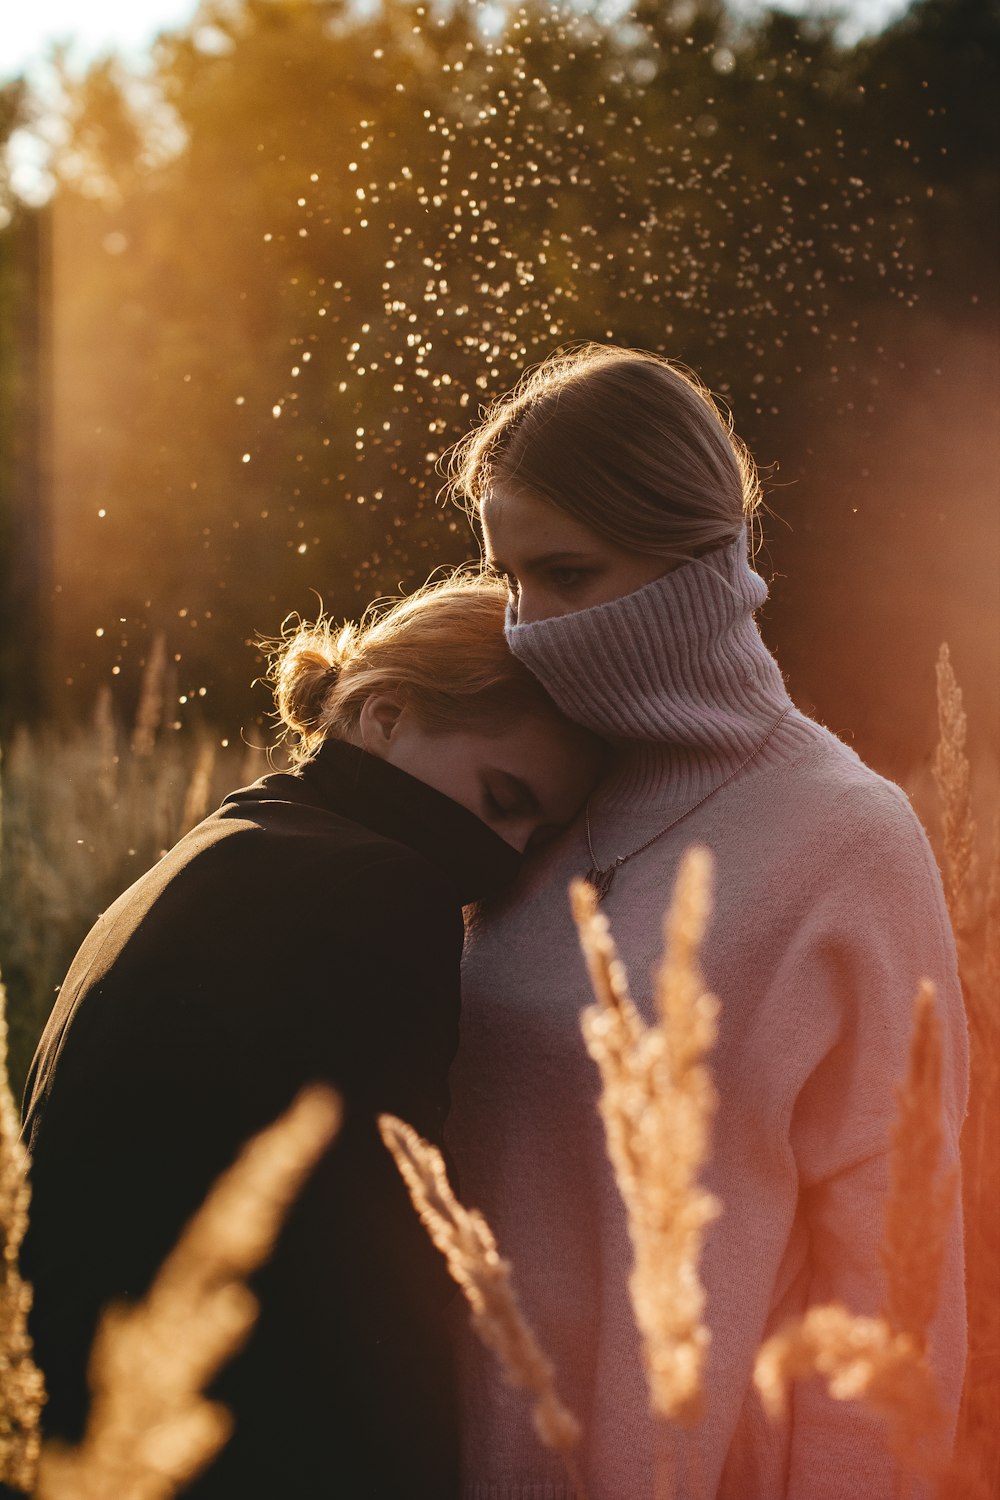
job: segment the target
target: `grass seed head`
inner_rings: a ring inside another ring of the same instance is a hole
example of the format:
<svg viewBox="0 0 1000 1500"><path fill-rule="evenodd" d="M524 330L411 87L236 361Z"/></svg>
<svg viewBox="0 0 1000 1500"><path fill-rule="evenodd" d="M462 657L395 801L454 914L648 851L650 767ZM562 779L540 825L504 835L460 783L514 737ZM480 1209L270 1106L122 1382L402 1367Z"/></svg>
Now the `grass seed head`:
<svg viewBox="0 0 1000 1500"><path fill-rule="evenodd" d="M33 1492L41 1445L39 1418L45 1399L44 1380L32 1357L32 1345L27 1325L32 1299L31 1287L21 1278L17 1260L28 1222L30 1192L27 1176L27 1156L20 1140L20 1120L8 1085L6 995L0 980L0 1236L3 1242L0 1257L0 1481L27 1494Z"/></svg>
<svg viewBox="0 0 1000 1500"><path fill-rule="evenodd" d="M702 1410L702 1379L711 1334L704 1324L705 1295L698 1269L705 1227L722 1211L716 1199L700 1186L699 1174L708 1154L716 1096L704 1058L715 1041L718 1004L704 989L697 961L710 911L711 858L705 850L691 850L681 864L672 904L665 919L665 955L656 980L657 1024L648 1027L629 996L625 976L606 921L589 886L578 880L571 888L571 902L597 1002L581 1016L584 1041L601 1074L600 1111L605 1127L608 1152L625 1205L635 1258L628 1287L641 1336L652 1410L659 1416L684 1422L696 1421Z"/></svg>
<svg viewBox="0 0 1000 1500"><path fill-rule="evenodd" d="M228 1438L232 1426L229 1412L201 1396L205 1385L244 1342L256 1317L257 1305L244 1280L268 1257L290 1205L339 1126L340 1105L330 1091L318 1087L304 1090L288 1112L249 1143L231 1168L220 1178L168 1257L144 1300L136 1306L110 1307L101 1319L91 1356L89 1378L93 1396L87 1429L81 1446L73 1451L50 1443L43 1451L35 1500L168 1500L208 1464Z"/></svg>
<svg viewBox="0 0 1000 1500"><path fill-rule="evenodd" d="M923 980L914 1004L914 1025L906 1079L897 1089L897 1118L891 1134L891 1181L881 1253L887 1286L885 1317L893 1331L909 1335L918 1349L923 1352L939 1298L947 1232L952 1221L958 1185L956 1172L940 1177L939 1168L944 1136L942 1114L942 1042L934 986Z"/></svg>
<svg viewBox="0 0 1000 1500"><path fill-rule="evenodd" d="M884 1316L877 1318L855 1316L838 1303L814 1307L766 1342L758 1352L753 1379L767 1409L774 1418L786 1415L789 1386L795 1379L821 1375L834 1399L859 1401L886 1420L889 1444L899 1463L912 1474L934 1477L944 1472L945 1422L934 1376L927 1357L928 1332L938 1302L946 1233L952 1217L957 1185L953 1173L942 1178L939 1170L943 1136L942 1111L942 1043L933 985L924 980L916 998L907 1076L897 1091L897 1118L891 1137L890 1191L881 1251L887 1286Z"/></svg>
<svg viewBox="0 0 1000 1500"><path fill-rule="evenodd" d="M414 1206L433 1243L445 1257L449 1271L469 1302L474 1330L483 1343L497 1355L507 1379L514 1386L527 1390L534 1398L533 1421L541 1441L561 1454L581 1497L584 1493L571 1451L581 1437L579 1423L558 1397L553 1367L540 1346L519 1305L512 1282L510 1265L500 1256L492 1232L482 1214L465 1208L452 1192L440 1152L403 1121L385 1113L379 1117L379 1130L407 1187Z"/></svg>
<svg viewBox="0 0 1000 1500"><path fill-rule="evenodd" d="M956 933L965 932L972 920L972 897L976 873L976 825L972 815L969 760L966 753L967 723L962 694L951 664L949 648L945 642L940 649L937 664L937 685L939 740L932 767L941 800L945 883L949 908Z"/></svg>
<svg viewBox="0 0 1000 1500"><path fill-rule="evenodd" d="M831 1396L838 1401L862 1401L872 1412L886 1419L889 1445L899 1462L913 1473L935 1474L942 1468L943 1417L934 1377L925 1357L908 1334L895 1332L884 1318L858 1317L839 1304L816 1306L763 1344L757 1354L753 1379L766 1410L776 1420L787 1416L789 1391L794 1381L816 1375L824 1380Z"/></svg>

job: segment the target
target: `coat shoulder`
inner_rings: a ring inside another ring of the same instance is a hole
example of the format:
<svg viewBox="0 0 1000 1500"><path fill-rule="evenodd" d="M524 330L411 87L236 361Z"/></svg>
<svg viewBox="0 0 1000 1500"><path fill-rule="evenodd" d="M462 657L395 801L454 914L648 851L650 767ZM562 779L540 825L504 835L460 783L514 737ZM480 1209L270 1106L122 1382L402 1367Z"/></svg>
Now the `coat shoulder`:
<svg viewBox="0 0 1000 1500"><path fill-rule="evenodd" d="M408 845L377 832L345 816L319 808L280 803L258 808L251 817L239 809L224 808L194 829L145 877L180 894L189 885L193 897L200 887L222 900L228 912L251 911L270 901L281 907L320 900L324 893L337 893L359 903L378 900L380 889L398 896L404 891L423 906L434 899L452 907L458 903L445 872Z"/></svg>

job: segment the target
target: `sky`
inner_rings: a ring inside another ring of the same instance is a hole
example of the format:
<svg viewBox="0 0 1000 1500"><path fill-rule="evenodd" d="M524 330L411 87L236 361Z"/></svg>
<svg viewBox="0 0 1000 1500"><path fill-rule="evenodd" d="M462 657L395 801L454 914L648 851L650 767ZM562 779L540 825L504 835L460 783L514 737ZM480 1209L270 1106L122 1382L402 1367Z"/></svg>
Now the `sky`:
<svg viewBox="0 0 1000 1500"><path fill-rule="evenodd" d="M158 32L186 24L196 10L196 0L84 0L28 0L10 0L0 26L0 77L12 77L41 60L54 42L69 40L82 61L113 49L135 55L143 52Z"/></svg>
<svg viewBox="0 0 1000 1500"><path fill-rule="evenodd" d="M196 0L84 0L8 0L0 27L0 78L11 77L34 68L55 41L70 41L74 52L81 62L112 49L139 57L158 32L188 23L196 10ZM905 8L905 0L837 0L837 8L847 13L846 31L850 35L878 29ZM790 9L807 9L811 0L785 0Z"/></svg>

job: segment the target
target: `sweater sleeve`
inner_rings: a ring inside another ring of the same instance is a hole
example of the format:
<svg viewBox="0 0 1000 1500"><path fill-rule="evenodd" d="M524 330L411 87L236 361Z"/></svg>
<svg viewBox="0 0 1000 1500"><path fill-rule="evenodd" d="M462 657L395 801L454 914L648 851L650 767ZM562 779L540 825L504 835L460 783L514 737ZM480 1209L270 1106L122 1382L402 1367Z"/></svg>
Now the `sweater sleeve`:
<svg viewBox="0 0 1000 1500"><path fill-rule="evenodd" d="M806 1305L840 1302L854 1313L875 1315L883 1309L885 1284L879 1253L889 1181L889 1138L896 1114L896 1088L906 1074L915 993L921 978L933 980L943 1032L943 1147L939 1172L958 1170L960 1130L966 1107L968 1080L966 1025L954 950L938 873L924 835L900 791L882 782L846 823L847 835L832 851L806 972L801 972L800 1024L834 1016L834 1041L800 1090L792 1114L791 1141L800 1180L800 1210L808 1235L810 1273ZM863 1493L867 1500L889 1500L897 1494L895 1471L880 1424L855 1403L832 1400L819 1381L799 1383L794 1396L787 1500L843 1500ZM929 1356L951 1428L958 1408L965 1361L964 1261L960 1197L944 1227L945 1253L938 1306L930 1334Z"/></svg>

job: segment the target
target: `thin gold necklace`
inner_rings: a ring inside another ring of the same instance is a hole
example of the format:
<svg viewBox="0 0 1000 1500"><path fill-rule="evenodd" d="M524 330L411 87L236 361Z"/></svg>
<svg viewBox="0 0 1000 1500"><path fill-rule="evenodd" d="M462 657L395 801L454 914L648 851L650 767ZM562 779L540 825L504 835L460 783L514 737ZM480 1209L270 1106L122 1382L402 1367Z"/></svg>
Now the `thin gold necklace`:
<svg viewBox="0 0 1000 1500"><path fill-rule="evenodd" d="M631 859L648 849L730 783L750 764L763 749L790 711L793 705L789 704L776 719L762 739L745 759L720 782L713 787L702 797L644 842L627 853L615 856L609 865L601 867L598 863L591 837L590 798L587 802L585 812L586 835L591 864L585 876L586 881L595 889L598 902L602 901L608 893L618 869Z"/></svg>

